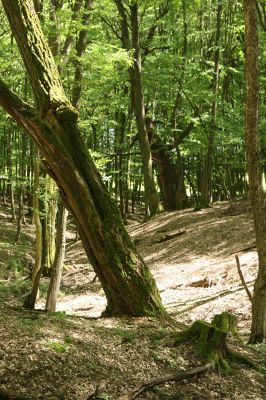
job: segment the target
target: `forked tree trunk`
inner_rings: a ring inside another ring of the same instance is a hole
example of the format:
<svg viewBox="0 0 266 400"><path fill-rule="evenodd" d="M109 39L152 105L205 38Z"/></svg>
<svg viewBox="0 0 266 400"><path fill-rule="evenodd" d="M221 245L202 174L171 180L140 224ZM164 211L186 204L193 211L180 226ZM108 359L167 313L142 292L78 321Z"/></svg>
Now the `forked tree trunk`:
<svg viewBox="0 0 266 400"><path fill-rule="evenodd" d="M258 42L257 20L256 9L256 0L244 0L245 35L246 61L246 85L247 89L246 98L246 150L249 178L250 194L254 218L255 227L256 243L259 261L259 268L258 275L255 282L252 309L252 326L251 330L250 343L264 342L266 338L266 215L265 211L266 207L266 202L262 185L262 167L260 154L258 109L259 101L259 86L258 53L259 49Z"/></svg>
<svg viewBox="0 0 266 400"><path fill-rule="evenodd" d="M54 178L58 185L65 202L75 218L85 250L101 283L107 298L107 312L116 315L120 314L135 315L156 315L164 313L159 293L152 275L133 245L124 227L118 208L112 200L95 166L82 141L77 123L78 113L66 97L51 52L43 35L39 21L35 12L32 0L1 0L5 10L29 75L35 98L36 109L23 102L0 81L0 103L33 138L38 145L46 160L50 173Z"/></svg>

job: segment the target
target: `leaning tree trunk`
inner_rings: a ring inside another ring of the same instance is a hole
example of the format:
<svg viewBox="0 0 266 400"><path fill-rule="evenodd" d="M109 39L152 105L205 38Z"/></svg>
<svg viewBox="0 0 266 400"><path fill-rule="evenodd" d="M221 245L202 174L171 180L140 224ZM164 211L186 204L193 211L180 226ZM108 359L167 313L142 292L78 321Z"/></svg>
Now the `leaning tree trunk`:
<svg viewBox="0 0 266 400"><path fill-rule="evenodd" d="M112 314L145 315L156 315L164 313L159 293L154 280L149 270L137 252L125 229L118 209L105 187L95 166L82 141L77 122L78 114L65 95L52 54L43 35L39 21L34 9L32 0L2 0L2 2L18 45L29 76L35 97L36 109L23 102L0 81L0 103L34 139L46 159L48 168L58 185L65 202L75 218L84 247L105 292L107 299L107 311Z"/></svg>
<svg viewBox="0 0 266 400"><path fill-rule="evenodd" d="M262 184L262 167L260 154L258 109L259 101L259 82L258 59L258 36L257 25L256 4L256 0L244 0L245 35L246 59L246 85L247 89L246 98L246 152L248 168L250 193L255 225L256 244L258 252L259 264L259 268L258 275L255 282L252 309L252 326L251 330L250 343L263 342L266 338L266 215L265 211L266 205Z"/></svg>

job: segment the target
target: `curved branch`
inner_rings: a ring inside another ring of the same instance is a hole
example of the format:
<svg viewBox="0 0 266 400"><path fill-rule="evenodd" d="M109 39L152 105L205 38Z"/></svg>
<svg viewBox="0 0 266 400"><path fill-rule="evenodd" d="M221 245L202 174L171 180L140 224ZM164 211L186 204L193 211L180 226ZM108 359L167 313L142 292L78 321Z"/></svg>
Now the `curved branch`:
<svg viewBox="0 0 266 400"><path fill-rule="evenodd" d="M157 385L172 381L180 381L200 374L214 367L214 364L215 363L211 362L204 365L190 370L178 372L174 374L169 374L161 376L154 378L147 382L146 382L133 390L133 391L128 394L122 396L117 400L133 400L139 396L142 393L148 390Z"/></svg>

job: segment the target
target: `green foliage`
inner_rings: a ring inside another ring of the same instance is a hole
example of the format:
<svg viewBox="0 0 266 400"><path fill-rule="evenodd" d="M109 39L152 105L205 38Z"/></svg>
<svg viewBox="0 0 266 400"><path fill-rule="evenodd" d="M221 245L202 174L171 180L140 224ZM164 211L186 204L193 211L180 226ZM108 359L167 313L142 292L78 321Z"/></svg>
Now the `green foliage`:
<svg viewBox="0 0 266 400"><path fill-rule="evenodd" d="M217 2L175 0L170 2L139 0L140 36L144 98L147 114L156 121L155 130L164 145L171 148L169 152L172 162L176 164L178 157L174 143L192 121L193 129L178 145L184 167L187 189L192 190L192 183L197 195L200 191L200 177L203 161L208 145L208 137L211 121L211 105L214 99L212 87L214 63L216 16ZM77 57L75 46L80 30L84 28L81 18L82 10L77 17L73 18L71 2L63 2L54 22L50 17L50 1L44 0L43 27L48 38L58 34L62 54L66 38L70 35L73 40L69 50L68 60L62 71L62 82L67 93L71 98L76 62L83 64L82 91L80 106L80 126L83 137L110 192L117 198L119 190L128 195L137 188L143 188L143 175L137 140L133 141L137 130L135 125L131 99L130 73L133 63L133 50L131 46L130 12L129 3L124 2L128 18L129 48L125 49L122 41L121 20L114 1L100 0L94 3L88 28L88 41L86 50L81 58ZM240 182L245 182L244 143L244 27L241 0L223 3L219 68L219 87L217 99L217 124L214 142L215 152L213 166L215 170L213 186L214 198L228 196L223 187L220 171L227 171L225 181L229 191L235 196L243 194ZM2 78L23 98L32 103L32 94L17 47L10 37L7 20L3 15L0 31L0 60ZM12 146L11 159L15 190L21 184L30 186L32 182L29 175L25 179L16 166L22 163L22 148L21 133L6 115L0 111L0 134L1 148L6 149L6 134L11 135ZM265 77L261 73L261 142L264 150L266 121L263 116L265 112ZM260 70L265 71L265 48L266 32L260 30ZM6 151L0 152L0 176L9 177L6 164ZM26 142L24 164L31 165L30 141ZM64 57L60 54L57 60L60 66ZM46 196L41 190L40 195Z"/></svg>

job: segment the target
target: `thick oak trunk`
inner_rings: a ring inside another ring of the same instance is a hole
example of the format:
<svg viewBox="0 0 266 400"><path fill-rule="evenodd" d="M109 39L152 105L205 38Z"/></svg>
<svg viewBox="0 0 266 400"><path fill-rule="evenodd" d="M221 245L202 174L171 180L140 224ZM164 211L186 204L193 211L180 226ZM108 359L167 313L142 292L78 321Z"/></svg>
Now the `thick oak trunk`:
<svg viewBox="0 0 266 400"><path fill-rule="evenodd" d="M3 4L30 78L35 97L37 112L18 98L0 81L0 105L18 121L33 138L38 145L46 160L50 173L54 178L60 189L62 197L75 218L84 247L97 275L101 282L107 298L107 312L114 314L143 315L157 315L164 312L156 285L149 270L135 249L125 229L118 209L107 191L95 166L81 139L77 122L78 114L65 96L53 58L45 40L31 0L2 0Z"/></svg>

